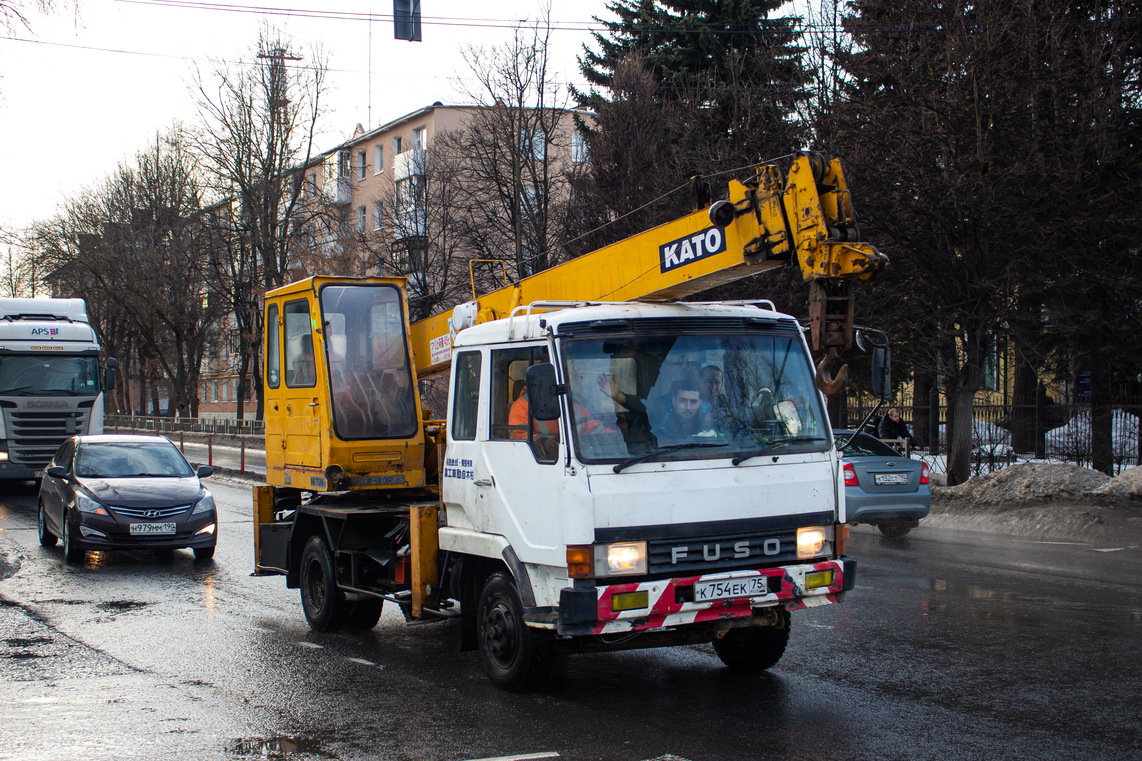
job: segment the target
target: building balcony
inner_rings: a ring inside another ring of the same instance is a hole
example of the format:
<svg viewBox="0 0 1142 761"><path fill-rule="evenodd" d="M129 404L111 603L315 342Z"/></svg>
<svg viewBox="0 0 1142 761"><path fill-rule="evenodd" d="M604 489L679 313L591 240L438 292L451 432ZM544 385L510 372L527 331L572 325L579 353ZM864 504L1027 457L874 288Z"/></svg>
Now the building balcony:
<svg viewBox="0 0 1142 761"><path fill-rule="evenodd" d="M335 206L344 206L350 204L352 200L352 183L349 177L340 177L327 180L324 185L324 193L326 202Z"/></svg>
<svg viewBox="0 0 1142 761"><path fill-rule="evenodd" d="M413 148L397 155L394 160L394 181L399 181L414 176L425 176L427 169L428 153L426 149Z"/></svg>

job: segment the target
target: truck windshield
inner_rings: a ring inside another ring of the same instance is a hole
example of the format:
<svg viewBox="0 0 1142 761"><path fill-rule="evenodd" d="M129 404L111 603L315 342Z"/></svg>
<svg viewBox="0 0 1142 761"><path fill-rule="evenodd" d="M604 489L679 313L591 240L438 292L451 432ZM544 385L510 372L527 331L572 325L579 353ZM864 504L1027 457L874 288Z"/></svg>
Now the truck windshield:
<svg viewBox="0 0 1142 761"><path fill-rule="evenodd" d="M98 377L99 371L98 359L95 355L75 356L64 356L40 354L28 355L7 355L0 355L0 395L96 395L100 390Z"/></svg>
<svg viewBox="0 0 1142 761"><path fill-rule="evenodd" d="M784 454L827 450L829 428L813 378L810 360L798 335L748 334L734 335L678 335L583 338L567 340L564 351L566 375L569 386L576 451L583 462L613 462L628 465L636 461L729 458L736 464L765 453Z"/></svg>
<svg viewBox="0 0 1142 761"><path fill-rule="evenodd" d="M400 293L396 287L385 284L364 285L329 285L321 290L321 300L335 429L341 439L406 438L416 433L418 424Z"/></svg>

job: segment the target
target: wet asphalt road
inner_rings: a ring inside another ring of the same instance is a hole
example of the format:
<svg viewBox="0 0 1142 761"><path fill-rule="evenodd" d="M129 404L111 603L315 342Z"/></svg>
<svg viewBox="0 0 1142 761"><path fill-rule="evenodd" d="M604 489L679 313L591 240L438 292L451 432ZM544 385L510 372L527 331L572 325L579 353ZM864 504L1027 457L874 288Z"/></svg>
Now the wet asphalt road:
<svg viewBox="0 0 1142 761"><path fill-rule="evenodd" d="M728 673L707 646L570 657L547 692L521 696L499 692L484 679L476 654L458 652L455 622L409 625L389 608L377 629L365 635L312 633L305 625L297 598L280 577L251 578L250 487L234 480L211 479L223 520L215 561L197 564L186 550L164 559L148 552L90 554L84 567L68 568L59 548L42 549L36 540L33 489L0 490L0 759L439 759L447 761L505 756L632 761L647 759L1142 759L1142 548L1040 543L924 528L894 544L863 528L855 529L849 552L862 560L858 588L842 604L795 614L790 648L770 674L742 678Z"/></svg>

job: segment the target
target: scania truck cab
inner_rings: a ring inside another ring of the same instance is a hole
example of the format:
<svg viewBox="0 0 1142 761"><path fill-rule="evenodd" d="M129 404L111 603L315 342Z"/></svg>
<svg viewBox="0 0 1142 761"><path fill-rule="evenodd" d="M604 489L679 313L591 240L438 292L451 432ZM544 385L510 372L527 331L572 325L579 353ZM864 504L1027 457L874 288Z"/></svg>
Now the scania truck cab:
<svg viewBox="0 0 1142 761"><path fill-rule="evenodd" d="M114 383L112 368L102 379L100 371L100 346L88 319L83 299L1 298L0 303L0 480L26 480L39 478L42 470L65 439L76 434L102 432L104 409L103 387ZM108 369L115 366L115 360L108 360Z"/></svg>

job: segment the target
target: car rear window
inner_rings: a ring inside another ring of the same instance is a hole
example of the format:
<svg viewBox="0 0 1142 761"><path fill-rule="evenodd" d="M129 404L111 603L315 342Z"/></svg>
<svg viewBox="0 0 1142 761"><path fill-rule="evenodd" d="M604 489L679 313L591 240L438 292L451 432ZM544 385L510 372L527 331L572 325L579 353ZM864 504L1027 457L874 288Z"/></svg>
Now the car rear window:
<svg viewBox="0 0 1142 761"><path fill-rule="evenodd" d="M853 436L852 442L845 446L848 436L841 434L837 434L836 441L839 450L843 445L842 456L878 456L900 457L902 455L890 446L875 438L866 434L858 433Z"/></svg>
<svg viewBox="0 0 1142 761"><path fill-rule="evenodd" d="M76 457L76 474L81 477L151 477L192 476L195 472L181 454L171 443L143 443L101 442L81 444Z"/></svg>

